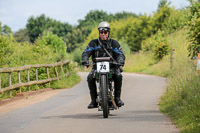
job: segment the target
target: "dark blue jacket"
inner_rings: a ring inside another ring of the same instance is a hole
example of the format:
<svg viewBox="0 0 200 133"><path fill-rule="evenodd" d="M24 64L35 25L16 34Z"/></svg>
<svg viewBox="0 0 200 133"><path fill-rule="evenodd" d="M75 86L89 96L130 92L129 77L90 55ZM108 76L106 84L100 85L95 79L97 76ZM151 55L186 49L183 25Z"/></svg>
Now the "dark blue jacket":
<svg viewBox="0 0 200 133"><path fill-rule="evenodd" d="M82 64L86 63L87 62L88 62L89 57L92 56L92 60L94 61L94 58L99 57L109 57L105 51L101 47L98 41L98 39L95 39L91 41L90 42L82 54ZM123 65L124 65L125 61L125 57L122 51L122 47L121 49L119 42L113 39L110 39L104 42L99 39L104 46L107 50L117 62Z"/></svg>

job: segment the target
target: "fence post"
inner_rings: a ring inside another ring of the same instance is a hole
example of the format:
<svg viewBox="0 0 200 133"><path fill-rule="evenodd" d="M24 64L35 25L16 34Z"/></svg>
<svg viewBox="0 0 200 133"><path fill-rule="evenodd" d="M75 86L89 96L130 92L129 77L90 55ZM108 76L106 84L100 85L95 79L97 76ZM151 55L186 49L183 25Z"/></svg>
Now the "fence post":
<svg viewBox="0 0 200 133"><path fill-rule="evenodd" d="M9 86L13 85L12 84L11 77L11 72L8 73L8 78ZM8 92L10 93L10 96L12 96L12 91Z"/></svg>
<svg viewBox="0 0 200 133"><path fill-rule="evenodd" d="M50 68L46 67L47 77L48 80L50 77L49 73L49 69ZM51 88L50 82L48 84L50 89L50 86Z"/></svg>
<svg viewBox="0 0 200 133"><path fill-rule="evenodd" d="M170 69L173 69L173 66L174 54L175 49L173 49L171 53L170 60Z"/></svg>
<svg viewBox="0 0 200 133"><path fill-rule="evenodd" d="M56 75L56 77L58 77L58 73L56 67L54 67Z"/></svg>
<svg viewBox="0 0 200 133"><path fill-rule="evenodd" d="M19 70L18 73L18 83L21 83L20 72ZM21 92L21 86L20 88L20 94Z"/></svg>
<svg viewBox="0 0 200 133"><path fill-rule="evenodd" d="M47 74L47 75L48 80L50 77L49 72L49 68L47 66L46 70Z"/></svg>
<svg viewBox="0 0 200 133"><path fill-rule="evenodd" d="M64 75L63 65L61 65L61 70Z"/></svg>
<svg viewBox="0 0 200 133"><path fill-rule="evenodd" d="M30 74L29 76L30 71L31 70L27 69L27 82L31 81L30 80ZM28 86L28 90L30 91L30 86Z"/></svg>
<svg viewBox="0 0 200 133"><path fill-rule="evenodd" d="M38 81L38 71L36 67L35 70L36 81Z"/></svg>

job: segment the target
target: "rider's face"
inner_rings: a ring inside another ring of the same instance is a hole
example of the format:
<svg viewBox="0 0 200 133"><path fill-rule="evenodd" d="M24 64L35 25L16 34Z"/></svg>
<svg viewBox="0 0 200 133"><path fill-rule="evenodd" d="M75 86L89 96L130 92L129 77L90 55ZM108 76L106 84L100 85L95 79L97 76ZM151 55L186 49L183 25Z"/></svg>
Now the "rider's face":
<svg viewBox="0 0 200 133"><path fill-rule="evenodd" d="M99 32L99 33L101 40L107 40L108 38L108 36L109 32L104 30L100 31Z"/></svg>

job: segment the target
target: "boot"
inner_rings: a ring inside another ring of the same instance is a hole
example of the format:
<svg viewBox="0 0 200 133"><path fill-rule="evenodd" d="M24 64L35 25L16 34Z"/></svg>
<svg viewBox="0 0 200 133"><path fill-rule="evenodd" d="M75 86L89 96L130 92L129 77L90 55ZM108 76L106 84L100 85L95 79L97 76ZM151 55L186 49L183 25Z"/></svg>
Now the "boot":
<svg viewBox="0 0 200 133"><path fill-rule="evenodd" d="M117 106L120 107L124 105L124 103L120 98L121 94L122 80L122 76L119 72L118 74L115 74L115 78L114 87L115 88L114 93L114 98Z"/></svg>
<svg viewBox="0 0 200 133"><path fill-rule="evenodd" d="M116 97L118 98L115 98L116 105L119 107L124 106L124 102L119 98L121 97Z"/></svg>
<svg viewBox="0 0 200 133"><path fill-rule="evenodd" d="M97 94L93 93L90 92L91 99L91 103L88 105L88 109L97 108L98 107L98 103L96 101L96 95Z"/></svg>
<svg viewBox="0 0 200 133"><path fill-rule="evenodd" d="M114 95L115 95L114 98L117 106L119 107L124 106L124 102L120 99L121 94L121 90L115 90Z"/></svg>
<svg viewBox="0 0 200 133"><path fill-rule="evenodd" d="M91 103L88 105L88 109L90 109L98 107L98 105L96 101L97 97L97 93L95 79L93 77L92 71L91 74L88 75L88 79L87 82L88 80L88 85L90 92L91 99Z"/></svg>

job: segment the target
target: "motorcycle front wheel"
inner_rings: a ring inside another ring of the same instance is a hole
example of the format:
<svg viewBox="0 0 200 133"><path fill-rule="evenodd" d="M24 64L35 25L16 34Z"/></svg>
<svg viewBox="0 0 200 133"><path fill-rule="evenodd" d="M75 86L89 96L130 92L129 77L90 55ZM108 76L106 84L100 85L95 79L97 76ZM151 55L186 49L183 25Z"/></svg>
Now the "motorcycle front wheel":
<svg viewBox="0 0 200 133"><path fill-rule="evenodd" d="M106 75L101 75L100 81L101 80L100 84L102 97L102 104L103 116L104 118L108 118L109 113L108 100L108 89Z"/></svg>

